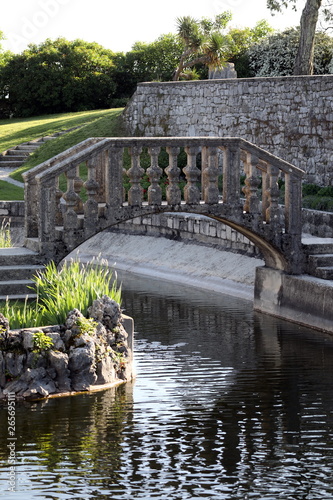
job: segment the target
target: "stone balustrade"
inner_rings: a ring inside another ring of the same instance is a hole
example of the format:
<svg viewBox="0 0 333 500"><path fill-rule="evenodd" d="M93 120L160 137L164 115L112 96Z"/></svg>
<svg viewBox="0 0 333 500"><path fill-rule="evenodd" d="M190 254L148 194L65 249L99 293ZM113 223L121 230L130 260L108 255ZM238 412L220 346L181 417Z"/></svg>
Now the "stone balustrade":
<svg viewBox="0 0 333 500"><path fill-rule="evenodd" d="M181 137L143 138L115 138L89 139L24 174L26 207L25 222L27 247L34 239L40 253L47 259L59 260L87 239L107 227L141 215L163 212L182 212L203 214L226 223L246 236L262 249L268 266L296 274L301 272L302 262L301 239L301 184L303 171L246 141L239 138L207 137ZM241 190L240 177L245 177L245 187ZM280 180L284 182L285 190L279 188Z"/></svg>

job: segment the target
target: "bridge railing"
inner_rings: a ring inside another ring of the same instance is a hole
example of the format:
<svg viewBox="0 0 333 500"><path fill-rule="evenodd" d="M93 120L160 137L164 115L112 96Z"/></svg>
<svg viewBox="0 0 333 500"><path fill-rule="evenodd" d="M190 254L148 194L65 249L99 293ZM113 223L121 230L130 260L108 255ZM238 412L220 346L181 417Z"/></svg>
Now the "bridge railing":
<svg viewBox="0 0 333 500"><path fill-rule="evenodd" d="M51 256L57 242L58 247L62 243L69 251L86 239L105 227L143 212L174 211L198 211L200 207L205 207L205 213L215 216L221 215L231 220L249 219L254 231L269 230L270 234L288 234L291 238L300 240L301 230L301 183L303 171L248 142L239 138L217 137L183 137L143 138L101 138L85 141L50 161L36 167L25 174L26 238L38 238L40 252ZM240 179L242 175L245 180L245 187L241 190ZM284 182L284 190L279 189L280 180Z"/></svg>

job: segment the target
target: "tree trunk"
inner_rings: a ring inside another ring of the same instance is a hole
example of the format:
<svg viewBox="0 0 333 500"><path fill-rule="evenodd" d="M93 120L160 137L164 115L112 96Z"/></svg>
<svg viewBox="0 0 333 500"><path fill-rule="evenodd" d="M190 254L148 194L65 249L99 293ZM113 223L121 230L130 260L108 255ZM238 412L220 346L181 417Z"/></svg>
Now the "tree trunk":
<svg viewBox="0 0 333 500"><path fill-rule="evenodd" d="M294 65L293 74L296 75L309 75L313 74L314 39L315 35L319 12L321 6L322 0L307 0L301 16L300 25L300 39L298 49L298 51Z"/></svg>

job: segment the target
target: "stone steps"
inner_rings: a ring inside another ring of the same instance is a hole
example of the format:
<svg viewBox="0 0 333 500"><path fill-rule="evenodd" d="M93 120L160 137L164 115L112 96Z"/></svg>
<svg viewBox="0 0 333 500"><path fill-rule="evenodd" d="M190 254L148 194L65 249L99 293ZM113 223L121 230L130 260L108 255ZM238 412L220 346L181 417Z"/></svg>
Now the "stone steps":
<svg viewBox="0 0 333 500"><path fill-rule="evenodd" d="M36 294L31 288L34 284L32 280L33 275L35 275L37 271L42 271L44 267L42 264L40 255L39 254L23 247L15 247L11 248L0 248L0 300L6 300L7 297L12 300L24 299L27 295L30 299L36 297Z"/></svg>
<svg viewBox="0 0 333 500"><path fill-rule="evenodd" d="M45 136L41 138L31 141L26 142L18 145L0 154L0 168L9 169L15 169L20 167L26 161L30 154L31 154L43 144L48 141L56 138L75 129L81 127L75 127L65 131L58 132L51 136Z"/></svg>
<svg viewBox="0 0 333 500"><path fill-rule="evenodd" d="M13 295L23 295L25 296L35 292L30 288L33 287L33 280L9 280L7 281L0 281L0 297L3 297L11 299Z"/></svg>
<svg viewBox="0 0 333 500"><path fill-rule="evenodd" d="M305 237L302 241L306 257L306 270L309 275L326 280L333 280L333 238L327 238Z"/></svg>
<svg viewBox="0 0 333 500"><path fill-rule="evenodd" d="M14 147L6 151L0 155L0 168L11 168L9 169L19 168L27 159L31 153L32 153L42 145L44 141L40 141L33 143L24 143Z"/></svg>

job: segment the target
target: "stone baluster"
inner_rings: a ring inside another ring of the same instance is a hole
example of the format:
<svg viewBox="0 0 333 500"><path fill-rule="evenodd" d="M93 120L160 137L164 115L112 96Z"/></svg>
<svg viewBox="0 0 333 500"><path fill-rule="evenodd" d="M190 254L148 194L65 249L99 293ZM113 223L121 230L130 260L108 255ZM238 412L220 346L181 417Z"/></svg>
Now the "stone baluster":
<svg viewBox="0 0 333 500"><path fill-rule="evenodd" d="M108 151L104 150L93 157L90 161L94 163L95 173L95 179L98 184L98 191L96 195L96 200L100 203L104 203L106 199L106 188L107 184L106 179L106 169L108 162Z"/></svg>
<svg viewBox="0 0 333 500"><path fill-rule="evenodd" d="M55 195L56 201L56 213L55 222L57 226L62 226L63 224L63 205L61 201L63 197L63 193L64 194L62 190L60 190L59 183L59 176L57 176L55 181L56 189Z"/></svg>
<svg viewBox="0 0 333 500"><path fill-rule="evenodd" d="M128 202L130 206L141 206L142 202L142 188L140 183L145 170L140 166L140 155L142 151L142 147L138 146L134 146L129 148L129 153L131 157L131 168L126 172L130 180L131 186L128 193Z"/></svg>
<svg viewBox="0 0 333 500"><path fill-rule="evenodd" d="M75 208L76 213L78 214L82 214L83 212L83 202L80 196L82 188L85 182L81 179L80 174L80 165L76 165L76 175L74 179L74 190L77 196L77 202Z"/></svg>
<svg viewBox="0 0 333 500"><path fill-rule="evenodd" d="M104 191L107 210L111 207L120 207L122 204L124 199L123 194L124 187L123 186L123 177L124 173L123 164L123 148L113 146L105 152L106 156L105 177L105 186ZM97 182L99 182L97 177Z"/></svg>
<svg viewBox="0 0 333 500"><path fill-rule="evenodd" d="M155 206L160 206L162 202L162 190L159 184L160 179L163 171L158 164L158 156L160 152L160 147L151 147L147 149L151 159L151 164L147 171L150 183L151 183L148 189L148 204Z"/></svg>
<svg viewBox="0 0 333 500"><path fill-rule="evenodd" d="M63 197L66 202L66 205L64 213L64 231L66 235L66 241L68 244L69 248L73 248L75 242L75 238L73 232L77 229L79 224L78 219L78 215L76 212L76 208L78 201L78 197L75 191L74 186L75 179L76 175L76 168L73 168L66 173L67 181L67 190Z"/></svg>
<svg viewBox="0 0 333 500"><path fill-rule="evenodd" d="M187 166L183 170L186 176L187 183L184 189L184 197L186 204L191 205L200 204L200 191L197 184L198 184L200 177L200 171L196 165L196 160L199 149L196 147L191 146L189 147L185 147L184 149L187 155Z"/></svg>
<svg viewBox="0 0 333 500"><path fill-rule="evenodd" d="M242 207L240 203L240 149L238 143L235 143L224 148L223 171L223 203L225 206L225 210L227 214L233 215L236 217L240 215L242 211Z"/></svg>
<svg viewBox="0 0 333 500"><path fill-rule="evenodd" d="M259 205L260 201L258 195L258 188L260 184L260 180L257 174L258 173L257 166L259 162L258 157L245 151L244 164L244 168L246 176L245 181L245 185L242 190L245 195L246 199L243 208L243 212L255 215L259 214Z"/></svg>
<svg viewBox="0 0 333 500"><path fill-rule="evenodd" d="M268 200L268 206L266 210L266 222L273 226L280 223L279 195L278 177L279 173L279 168L271 164L267 164L267 171L269 187L266 191L267 196Z"/></svg>
<svg viewBox="0 0 333 500"><path fill-rule="evenodd" d="M99 216L98 209L98 201L96 200L98 193L99 183L95 180L96 172L96 165L94 161L88 163L88 178L84 185L86 189L88 198L84 205L84 229L85 237L87 238L96 233L96 230L98 226L98 220Z"/></svg>
<svg viewBox="0 0 333 500"><path fill-rule="evenodd" d="M180 170L177 162L180 151L180 147L167 147L166 150L169 156L169 164L165 171L168 177L168 185L166 191L166 196L168 205L173 206L179 205L181 202L181 191L179 185Z"/></svg>
<svg viewBox="0 0 333 500"><path fill-rule="evenodd" d="M203 200L208 204L217 204L219 200L218 177L219 170L218 167L218 147L202 147L202 188Z"/></svg>

